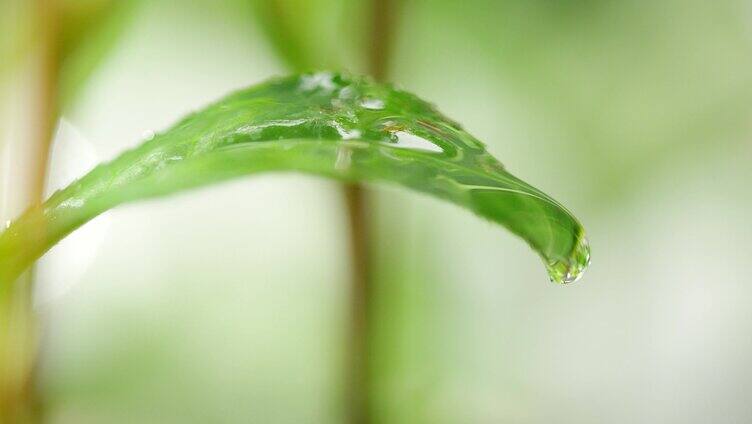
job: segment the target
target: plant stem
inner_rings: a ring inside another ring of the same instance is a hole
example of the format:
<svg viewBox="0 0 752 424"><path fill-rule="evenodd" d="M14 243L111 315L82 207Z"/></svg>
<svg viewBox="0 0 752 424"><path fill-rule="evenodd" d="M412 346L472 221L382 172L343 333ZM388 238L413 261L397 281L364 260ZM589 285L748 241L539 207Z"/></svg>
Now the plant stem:
<svg viewBox="0 0 752 424"><path fill-rule="evenodd" d="M349 184L344 186L344 194L347 206L350 227L351 263L350 313L351 317L348 388L349 405L348 418L351 424L371 424L374 420L373 389L370 376L372 369L373 341L374 337L372 324L374 300L373 275L371 268L371 221L368 212L370 210L367 190L359 184ZM369 13L371 18L368 45L368 72L378 81L385 81L388 71L394 25L394 0L371 0Z"/></svg>
<svg viewBox="0 0 752 424"><path fill-rule="evenodd" d="M38 351L37 321L32 306L32 273L28 272L15 281L3 282L3 289L0 293L0 423L25 423L38 422L41 418L40 403L36 397L34 374ZM8 210L19 210L42 201L52 135L57 118L58 50L58 14L56 0L38 0L32 5L35 9L36 50L32 53L37 78L34 90L34 109L30 115L36 120L31 123L32 132L27 144L21 147L27 151L26 160L16 158L12 165L27 172L23 181L15 181L10 189L16 190L5 197L11 205L1 205Z"/></svg>
<svg viewBox="0 0 752 424"><path fill-rule="evenodd" d="M31 287L29 283L30 277L28 273L17 280L13 286L4 290L4 295L0 302L0 387L0 423L30 423L36 420L36 407L37 403L34 395L33 372L36 355L37 342L36 337L36 324L31 303Z"/></svg>
<svg viewBox="0 0 752 424"><path fill-rule="evenodd" d="M36 4L38 17L37 28L39 32L39 75L37 92L36 113L37 124L31 142L31 147L35 153L32 157L34 172L32 178L30 190L32 197L32 203L41 203L44 199L44 188L46 179L53 134L58 118L59 60L59 13L57 0L37 0Z"/></svg>
<svg viewBox="0 0 752 424"><path fill-rule="evenodd" d="M392 50L392 41L394 36L397 0L371 0L370 5L370 16L371 16L368 52L368 69L370 74L378 81L383 81L387 78Z"/></svg>
<svg viewBox="0 0 752 424"><path fill-rule="evenodd" d="M343 187L350 227L351 271L350 294L350 317L351 323L349 343L348 384L348 422L355 424L361 424L370 423L370 399L369 358L371 331L369 327L372 298L371 294L372 285L370 267L370 249L369 218L366 211L366 194L363 188L358 184L348 184Z"/></svg>

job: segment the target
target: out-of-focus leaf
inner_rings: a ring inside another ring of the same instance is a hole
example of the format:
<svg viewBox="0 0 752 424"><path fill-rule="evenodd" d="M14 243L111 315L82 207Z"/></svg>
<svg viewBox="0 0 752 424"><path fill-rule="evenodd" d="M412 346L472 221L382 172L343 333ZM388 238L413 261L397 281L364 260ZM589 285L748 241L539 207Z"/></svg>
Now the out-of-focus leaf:
<svg viewBox="0 0 752 424"><path fill-rule="evenodd" d="M170 129L108 163L101 165L79 180L55 194L40 207L27 212L0 235L0 281L6 285L60 239L104 211L124 203L157 196L259 172L294 171L324 176L346 181L369 181L394 183L451 201L504 226L527 241L543 258L552 279L557 282L571 282L579 277L589 261L589 249L581 225L566 209L545 194L508 173L485 149L484 145L428 104L409 93L362 78L323 72L278 79L235 93L186 118Z"/></svg>
<svg viewBox="0 0 752 424"><path fill-rule="evenodd" d="M579 192L606 206L620 205L625 194L641 190L653 176L644 170L676 165L691 157L701 161L725 151L734 143L747 143L752 98L752 39L749 35L745 1L735 0L673 0L595 1L465 0L411 1L404 38L409 40L395 60L405 72L401 77L428 81L427 75L435 75L434 67L451 57L453 63L472 65L455 67L460 76L479 66L499 81L497 86L510 101L522 103L515 111L515 121L539 132L533 137L545 141L547 127L556 127L548 157L541 156L541 162L566 161L577 171ZM458 78L449 70L437 78L439 87Z"/></svg>
<svg viewBox="0 0 752 424"><path fill-rule="evenodd" d="M59 0L46 6L56 8L46 12L45 21L40 21L40 7L45 7L39 2L15 0L0 0L0 24L5 34L0 39L0 77L11 73L16 66L29 56L40 53L39 43L51 43L49 54L54 55L54 74L58 77L57 95L63 108L71 102L89 77L106 55L114 46L140 0ZM50 34L51 40L46 40L38 25L53 25L54 29Z"/></svg>
<svg viewBox="0 0 752 424"><path fill-rule="evenodd" d="M351 70L360 68L364 58L362 45L367 27L363 21L365 16L363 9L365 2L358 0L252 0L253 9L260 26L273 46L277 54L290 69L300 72L316 69L338 68L345 64L349 64Z"/></svg>
<svg viewBox="0 0 752 424"><path fill-rule="evenodd" d="M115 44L131 16L139 0L65 0L60 2L59 22L58 53L60 72L60 81L59 94L63 107L73 100L83 84Z"/></svg>

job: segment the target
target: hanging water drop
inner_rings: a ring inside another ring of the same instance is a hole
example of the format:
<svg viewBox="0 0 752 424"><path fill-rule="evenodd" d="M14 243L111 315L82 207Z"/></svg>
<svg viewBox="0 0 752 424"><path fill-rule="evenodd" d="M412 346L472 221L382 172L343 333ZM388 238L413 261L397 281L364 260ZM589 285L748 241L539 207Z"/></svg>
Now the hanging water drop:
<svg viewBox="0 0 752 424"><path fill-rule="evenodd" d="M585 269L590 265L590 248L586 237L582 233L576 243L569 256L561 259L553 260L546 262L546 267L551 281L558 284L568 284L573 283L580 279L584 273Z"/></svg>

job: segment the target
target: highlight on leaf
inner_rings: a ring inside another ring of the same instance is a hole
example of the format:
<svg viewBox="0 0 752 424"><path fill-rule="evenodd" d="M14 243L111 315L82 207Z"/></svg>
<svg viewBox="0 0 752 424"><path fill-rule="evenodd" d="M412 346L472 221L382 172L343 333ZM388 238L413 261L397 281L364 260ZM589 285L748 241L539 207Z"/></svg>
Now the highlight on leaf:
<svg viewBox="0 0 752 424"><path fill-rule="evenodd" d="M41 206L28 211L0 234L0 283L6 286L54 244L94 217L121 204L162 195L259 172L294 171L343 180L393 183L453 202L505 227L525 240L543 259L552 281L566 284L579 278L589 262L589 249L582 227L574 216L549 196L512 175L487 152L484 145L428 103L405 91L361 77L327 72L318 72L279 78L235 93L185 118L172 127L108 163L99 166L66 188L56 193Z"/></svg>

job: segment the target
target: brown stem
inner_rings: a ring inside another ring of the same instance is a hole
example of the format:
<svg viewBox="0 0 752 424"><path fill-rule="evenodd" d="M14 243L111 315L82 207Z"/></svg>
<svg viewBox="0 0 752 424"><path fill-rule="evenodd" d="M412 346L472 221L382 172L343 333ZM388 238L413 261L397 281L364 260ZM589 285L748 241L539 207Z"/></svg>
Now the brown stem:
<svg viewBox="0 0 752 424"><path fill-rule="evenodd" d="M59 13L57 0L36 0L37 28L39 35L38 47L39 51L39 77L38 81L35 117L38 121L34 128L30 147L33 151L33 173L29 191L32 196L31 203L42 203L53 133L58 117L59 53Z"/></svg>
<svg viewBox="0 0 752 424"><path fill-rule="evenodd" d="M387 77L389 69L392 47L392 42L394 38L395 22L397 15L396 10L399 0L371 0L370 5L370 12L371 20L370 25L371 29L368 42L368 72L378 81L384 81Z"/></svg>
<svg viewBox="0 0 752 424"><path fill-rule="evenodd" d="M349 380L347 389L349 410L348 422L355 424L365 424L371 422L370 417L369 344L372 332L369 326L369 315L372 307L369 241L369 219L367 213L366 194L362 186L355 184L344 185L344 194L347 207L350 229L351 274L350 299L350 314L351 324L349 342Z"/></svg>
<svg viewBox="0 0 752 424"><path fill-rule="evenodd" d="M350 308L351 320L348 392L349 402L348 421L353 424L371 424L374 420L373 414L374 410L372 388L370 375L372 371L371 364L373 333L371 323L374 299L371 265L369 201L367 192L360 184L349 184L344 186L344 194L347 206L350 228L351 258L351 289ZM368 42L368 72L378 81L385 80L388 72L391 43L393 38L395 11L395 0L371 0L370 14L371 18L371 29Z"/></svg>
<svg viewBox="0 0 752 424"><path fill-rule="evenodd" d="M34 378L38 349L37 321L32 306L32 273L27 273L8 286L0 298L0 423L28 423L37 422L41 419L40 410L34 384ZM36 0L33 6L35 10L36 49L33 53L36 66L37 83L34 89L34 109L30 115L34 119L31 136L24 148L28 151L28 162L14 164L27 172L27 181L16 183L14 200L21 208L42 202L51 141L58 114L57 98L59 74L58 15L56 0Z"/></svg>

